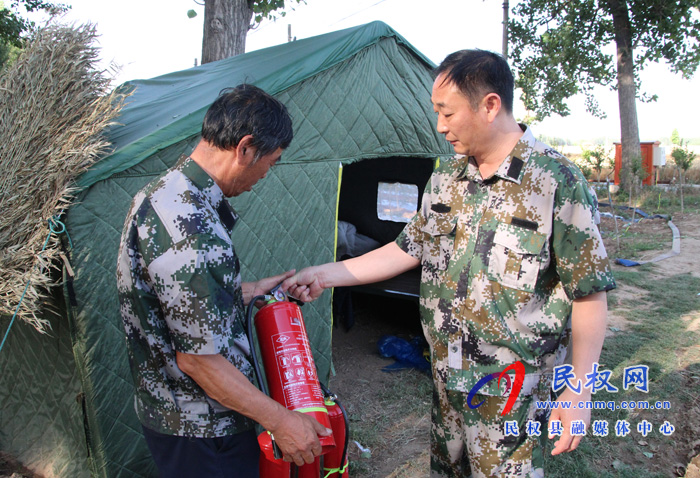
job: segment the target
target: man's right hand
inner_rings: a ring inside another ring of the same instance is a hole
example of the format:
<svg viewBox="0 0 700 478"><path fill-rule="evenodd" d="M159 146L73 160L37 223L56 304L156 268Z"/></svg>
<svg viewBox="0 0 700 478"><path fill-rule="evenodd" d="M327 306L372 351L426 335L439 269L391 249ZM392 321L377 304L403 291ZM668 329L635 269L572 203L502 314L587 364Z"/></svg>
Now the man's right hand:
<svg viewBox="0 0 700 478"><path fill-rule="evenodd" d="M286 280L282 284L282 289L292 296L304 302L310 302L317 299L322 294L325 289L319 282L318 273L319 267L312 266L304 269Z"/></svg>
<svg viewBox="0 0 700 478"><path fill-rule="evenodd" d="M289 410L261 392L230 362L220 354L198 355L176 352L177 364L180 369L195 380L210 397L223 405L248 417L257 422L274 435L275 440L283 453L286 461L292 461L300 466L314 461L314 457L321 454L321 447L318 436L328 436L333 433L310 416Z"/></svg>
<svg viewBox="0 0 700 478"><path fill-rule="evenodd" d="M293 462L298 466L313 463L316 456L320 455L322 451L318 436L331 436L332 430L326 428L311 416L302 413L291 411L287 411L274 429L268 429L274 437L275 441L284 455L284 461Z"/></svg>
<svg viewBox="0 0 700 478"><path fill-rule="evenodd" d="M283 282L282 290L305 302L317 299L325 289L333 287L361 285L388 279L418 266L421 261L404 252L396 243L392 242L360 256L337 262L324 264L305 268Z"/></svg>

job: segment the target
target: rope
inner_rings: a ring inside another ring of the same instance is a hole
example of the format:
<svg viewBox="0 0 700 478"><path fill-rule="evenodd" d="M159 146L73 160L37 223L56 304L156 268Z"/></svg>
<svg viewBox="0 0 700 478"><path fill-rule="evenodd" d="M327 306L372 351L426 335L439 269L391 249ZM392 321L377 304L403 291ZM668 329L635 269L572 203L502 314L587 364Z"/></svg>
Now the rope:
<svg viewBox="0 0 700 478"><path fill-rule="evenodd" d="M73 248L72 241L69 234L66 231L66 227L64 223L57 218L60 216L55 216L48 219L48 221L50 232L55 234L58 236L61 234L66 233L67 238L69 242L69 248L71 249ZM48 243L49 238L51 234L49 234L42 250L43 251Z"/></svg>
<svg viewBox="0 0 700 478"><path fill-rule="evenodd" d="M41 251L40 254L46 249L52 234L59 235L66 232L65 224L60 221L57 215L48 219L49 232L47 236ZM7 330L0 345L0 352L2 350L21 307L23 300L30 285L32 279L28 279L27 283L11 320ZM72 242L69 235L67 234L70 246L72 249Z"/></svg>
<svg viewBox="0 0 700 478"><path fill-rule="evenodd" d="M326 471L327 473L324 477L324 478L328 478L333 474L338 473L338 476L342 476L345 472L348 467L349 464L347 460L346 461L345 465L341 468L332 468L334 469L327 468L323 468L323 471Z"/></svg>

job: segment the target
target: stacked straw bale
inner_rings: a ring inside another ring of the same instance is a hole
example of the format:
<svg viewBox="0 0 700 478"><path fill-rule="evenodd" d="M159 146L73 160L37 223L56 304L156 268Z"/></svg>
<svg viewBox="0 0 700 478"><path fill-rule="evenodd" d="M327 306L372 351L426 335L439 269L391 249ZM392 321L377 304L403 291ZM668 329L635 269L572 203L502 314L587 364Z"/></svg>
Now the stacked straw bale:
<svg viewBox="0 0 700 478"><path fill-rule="evenodd" d="M60 243L56 234L49 235L49 219L60 214L70 205L75 178L105 153L109 145L102 136L103 130L112 123L123 105L123 97L108 93L110 80L103 71L97 70L98 50L94 45L97 37L94 25L73 26L48 25L36 31L16 62L0 73L0 315L16 316L32 324L39 332L46 332L47 322L38 316L56 276L50 269L57 267Z"/></svg>

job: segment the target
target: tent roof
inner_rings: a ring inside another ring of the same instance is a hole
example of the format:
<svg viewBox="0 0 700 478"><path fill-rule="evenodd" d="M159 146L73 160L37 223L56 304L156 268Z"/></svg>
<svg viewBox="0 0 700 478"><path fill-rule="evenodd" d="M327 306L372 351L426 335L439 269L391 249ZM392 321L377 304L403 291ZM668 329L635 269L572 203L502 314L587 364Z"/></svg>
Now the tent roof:
<svg viewBox="0 0 700 478"><path fill-rule="evenodd" d="M124 84L119 88L134 90L115 125L107 131L114 148L114 152L96 164L78 180L79 188L85 188L139 163L157 151L198 133L206 111L222 89L242 83L251 83L274 95L343 61L386 38L392 37L431 69L434 64L385 23L377 21L368 24L260 50L147 80L135 80Z"/></svg>

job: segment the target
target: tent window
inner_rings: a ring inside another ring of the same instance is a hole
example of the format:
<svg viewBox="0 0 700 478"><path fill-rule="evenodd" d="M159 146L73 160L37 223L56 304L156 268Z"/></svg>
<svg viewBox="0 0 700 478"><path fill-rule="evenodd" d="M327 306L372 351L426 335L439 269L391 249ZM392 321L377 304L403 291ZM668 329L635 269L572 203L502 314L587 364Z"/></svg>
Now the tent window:
<svg viewBox="0 0 700 478"><path fill-rule="evenodd" d="M377 215L380 220L408 223L415 214L417 210L419 197L419 190L417 185L413 184L379 182L377 193Z"/></svg>

